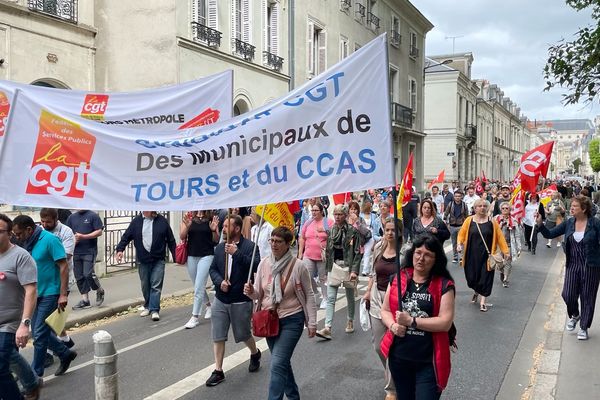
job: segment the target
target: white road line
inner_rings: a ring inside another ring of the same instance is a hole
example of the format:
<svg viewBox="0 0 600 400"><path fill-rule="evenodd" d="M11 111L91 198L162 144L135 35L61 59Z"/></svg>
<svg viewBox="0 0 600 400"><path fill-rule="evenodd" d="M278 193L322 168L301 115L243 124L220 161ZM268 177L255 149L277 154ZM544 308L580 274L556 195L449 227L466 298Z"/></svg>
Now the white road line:
<svg viewBox="0 0 600 400"><path fill-rule="evenodd" d="M139 347L177 332L184 330L185 329L182 325L181 327L176 328L158 335L142 341L124 348L120 350L117 350L117 354L121 354ZM69 368L68 372L72 372L86 367L94 364L93 358L92 360L77 365ZM52 375L44 378L44 383L48 382L56 378L56 376Z"/></svg>
<svg viewBox="0 0 600 400"><path fill-rule="evenodd" d="M214 369L215 364L211 364L205 368L145 398L144 400L176 400L204 385ZM249 359L247 348L244 348L225 358L223 364L223 371L227 372L248 361ZM347 301L344 290L339 290L336 305L336 311L340 311L347 307ZM266 351L268 347L265 339L257 340L257 346L261 351ZM325 318L325 310L318 310L317 315L318 323ZM359 289L365 289L364 279L359 283Z"/></svg>

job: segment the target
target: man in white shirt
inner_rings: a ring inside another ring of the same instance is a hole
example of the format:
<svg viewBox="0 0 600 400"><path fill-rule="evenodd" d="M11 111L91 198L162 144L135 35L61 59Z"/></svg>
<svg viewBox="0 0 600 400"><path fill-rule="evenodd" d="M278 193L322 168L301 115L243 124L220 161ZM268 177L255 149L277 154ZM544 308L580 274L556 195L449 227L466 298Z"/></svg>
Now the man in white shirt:
<svg viewBox="0 0 600 400"><path fill-rule="evenodd" d="M256 212L256 208L254 206L250 215L254 224L251 229L251 240L257 244L261 258L269 257L271 254L271 246L270 244L271 234L274 228L270 223L262 219L260 215ZM260 225L260 231L258 230ZM262 221L262 227L261 224L261 219Z"/></svg>
<svg viewBox="0 0 600 400"><path fill-rule="evenodd" d="M435 184L432 188L432 200L435 204L437 209L438 216L443 219L444 207L444 197L439 191L439 187Z"/></svg>
<svg viewBox="0 0 600 400"><path fill-rule="evenodd" d="M467 190L467 195L465 195L463 201L466 203L469 215L471 215L474 202L480 198L479 196L475 194L475 189L473 186L469 186Z"/></svg>

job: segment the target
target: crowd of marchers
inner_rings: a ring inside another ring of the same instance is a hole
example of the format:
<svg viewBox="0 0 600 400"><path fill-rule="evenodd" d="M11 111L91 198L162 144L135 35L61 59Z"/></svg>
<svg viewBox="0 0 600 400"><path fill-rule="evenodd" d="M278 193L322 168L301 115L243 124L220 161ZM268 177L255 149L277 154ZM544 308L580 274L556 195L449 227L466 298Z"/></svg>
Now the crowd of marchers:
<svg viewBox="0 0 600 400"><path fill-rule="evenodd" d="M349 195L336 205L327 197L304 199L295 217L296 229L271 226L251 207L184 212L178 233L187 254L185 262L194 288L193 306L185 328L192 329L210 319L215 368L205 385L211 387L224 382L223 360L230 329L236 342L243 342L249 349L248 372L260 371L261 353L256 344L255 320L260 310L273 310L277 332L264 335L271 354L267 399L300 399L300 392L292 368L292 356L306 326L307 337L329 341L354 333L358 299L361 326L370 332L375 353L382 362L384 399L438 399L449 381L456 331L453 323L455 304L454 279L449 271L444 242L451 239L451 262L461 264L467 285L474 291L471 300L483 312L490 310L489 298L497 272L504 288L510 288L513 266L524 250L535 256L539 234L547 240L546 247L561 246L566 254L565 281L562 294L569 316L566 330L574 331L579 324L578 340L587 340L600 279L600 221L596 217L600 193L592 183L583 186L577 181L543 182L536 193L528 193L522 214L515 216L513 189L509 183L476 181L461 188L456 182L433 187L420 197L413 189L411 200L396 211L392 190L375 189ZM98 236L102 234L102 222L96 213L88 210L70 211L42 208L39 225L23 214L13 220L0 213L0 396L4 399L39 399L45 370L58 358L57 376L66 373L77 354L68 332L54 332L45 321L52 313L66 309L68 292L76 287L82 299L71 307L76 310L92 307L89 292L96 291L96 307L103 303L106 294L94 272ZM133 241L144 302L138 315L158 321L167 250L176 259L176 238L166 218L153 211L145 211L133 219L116 248L116 259L122 261L124 249ZM332 330L339 288L345 289L346 320L342 335ZM30 363L18 352L33 338L33 359ZM552 183L557 189L541 202L539 194ZM359 276L368 277L367 289L359 295ZM324 323L318 328L317 309L325 309ZM206 290L210 278L215 293Z"/></svg>

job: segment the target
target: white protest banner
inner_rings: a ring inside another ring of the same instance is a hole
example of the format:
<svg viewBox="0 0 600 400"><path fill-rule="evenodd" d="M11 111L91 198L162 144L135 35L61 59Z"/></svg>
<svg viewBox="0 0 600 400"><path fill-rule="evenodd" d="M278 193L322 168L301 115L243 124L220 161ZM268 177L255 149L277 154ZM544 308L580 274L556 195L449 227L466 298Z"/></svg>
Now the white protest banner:
<svg viewBox="0 0 600 400"><path fill-rule="evenodd" d="M50 107L64 117L79 116L107 124L139 128L148 131L167 131L201 126L232 118L232 96L233 80L232 69L218 74L180 84L133 92L125 92L105 93L51 88L0 80L0 141L3 136L14 92L17 88L38 103Z"/></svg>
<svg viewBox="0 0 600 400"><path fill-rule="evenodd" d="M249 113L210 126L169 132L134 132L126 127L94 123L85 119L65 116L52 107L37 103L24 93L18 92L4 148L0 156L0 196L3 202L16 205L85 209L186 210L210 209L283 202L288 200L379 187L388 187L394 184L389 98L387 79L388 70L386 37L382 35L327 71L280 99Z"/></svg>

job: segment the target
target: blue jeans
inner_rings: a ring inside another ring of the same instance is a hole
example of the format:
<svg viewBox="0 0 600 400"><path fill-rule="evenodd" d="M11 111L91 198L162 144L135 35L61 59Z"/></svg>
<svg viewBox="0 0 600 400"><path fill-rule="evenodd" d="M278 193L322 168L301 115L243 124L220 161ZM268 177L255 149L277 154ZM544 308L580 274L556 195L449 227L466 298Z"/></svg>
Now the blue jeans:
<svg viewBox="0 0 600 400"><path fill-rule="evenodd" d="M423 363L413 362L396 358L395 353L390 350L389 363L389 368L396 388L397 400L438 400L442 392L438 392L434 368L432 363Z"/></svg>
<svg viewBox="0 0 600 400"><path fill-rule="evenodd" d="M206 291L206 285L209 273L210 266L214 257L213 255L212 255L202 257L188 256L187 263L188 272L191 280L194 284L194 298L192 315L197 316L200 314L202 305L210 302L209 297Z"/></svg>
<svg viewBox="0 0 600 400"><path fill-rule="evenodd" d="M299 393L292 369L291 360L294 350L302 334L304 327L305 312L301 311L292 315L286 317L279 320L279 325L280 331L278 336L265 338L271 353L271 379L270 377L268 400L278 400L283 399L284 394L291 400L295 400L300 399Z"/></svg>
<svg viewBox="0 0 600 400"><path fill-rule="evenodd" d="M151 312L160 312L160 301L162 288L164 279L165 265L164 260L159 260L152 263L140 263L138 267L138 271L141 282L141 287L144 300L144 307L148 309Z"/></svg>
<svg viewBox="0 0 600 400"><path fill-rule="evenodd" d="M7 400L18 400L22 399L19 389L11 373L9 368L11 356L13 352L16 352L15 335L14 333L0 332L0 398Z"/></svg>
<svg viewBox="0 0 600 400"><path fill-rule="evenodd" d="M31 366L19 352L15 349L12 353L10 357L10 368L13 373L17 376L22 385L25 392L29 392L37 387L39 383L36 375L33 371Z"/></svg>
<svg viewBox="0 0 600 400"><path fill-rule="evenodd" d="M325 326L331 328L333 324L333 321L335 309L335 303L336 303L339 286L333 286L327 285L327 304L325 320ZM352 288L345 288L347 301L347 319L353 322L355 313L355 290Z"/></svg>
<svg viewBox="0 0 600 400"><path fill-rule="evenodd" d="M44 367L45 355L48 348L52 351L62 360L68 355L70 351L61 340L59 340L51 329L45 322L46 318L56 310L58 306L58 295L51 295L47 296L38 297L36 307L32 319L32 333L34 341L34 355L32 365L33 371L41 378L44 374Z"/></svg>

